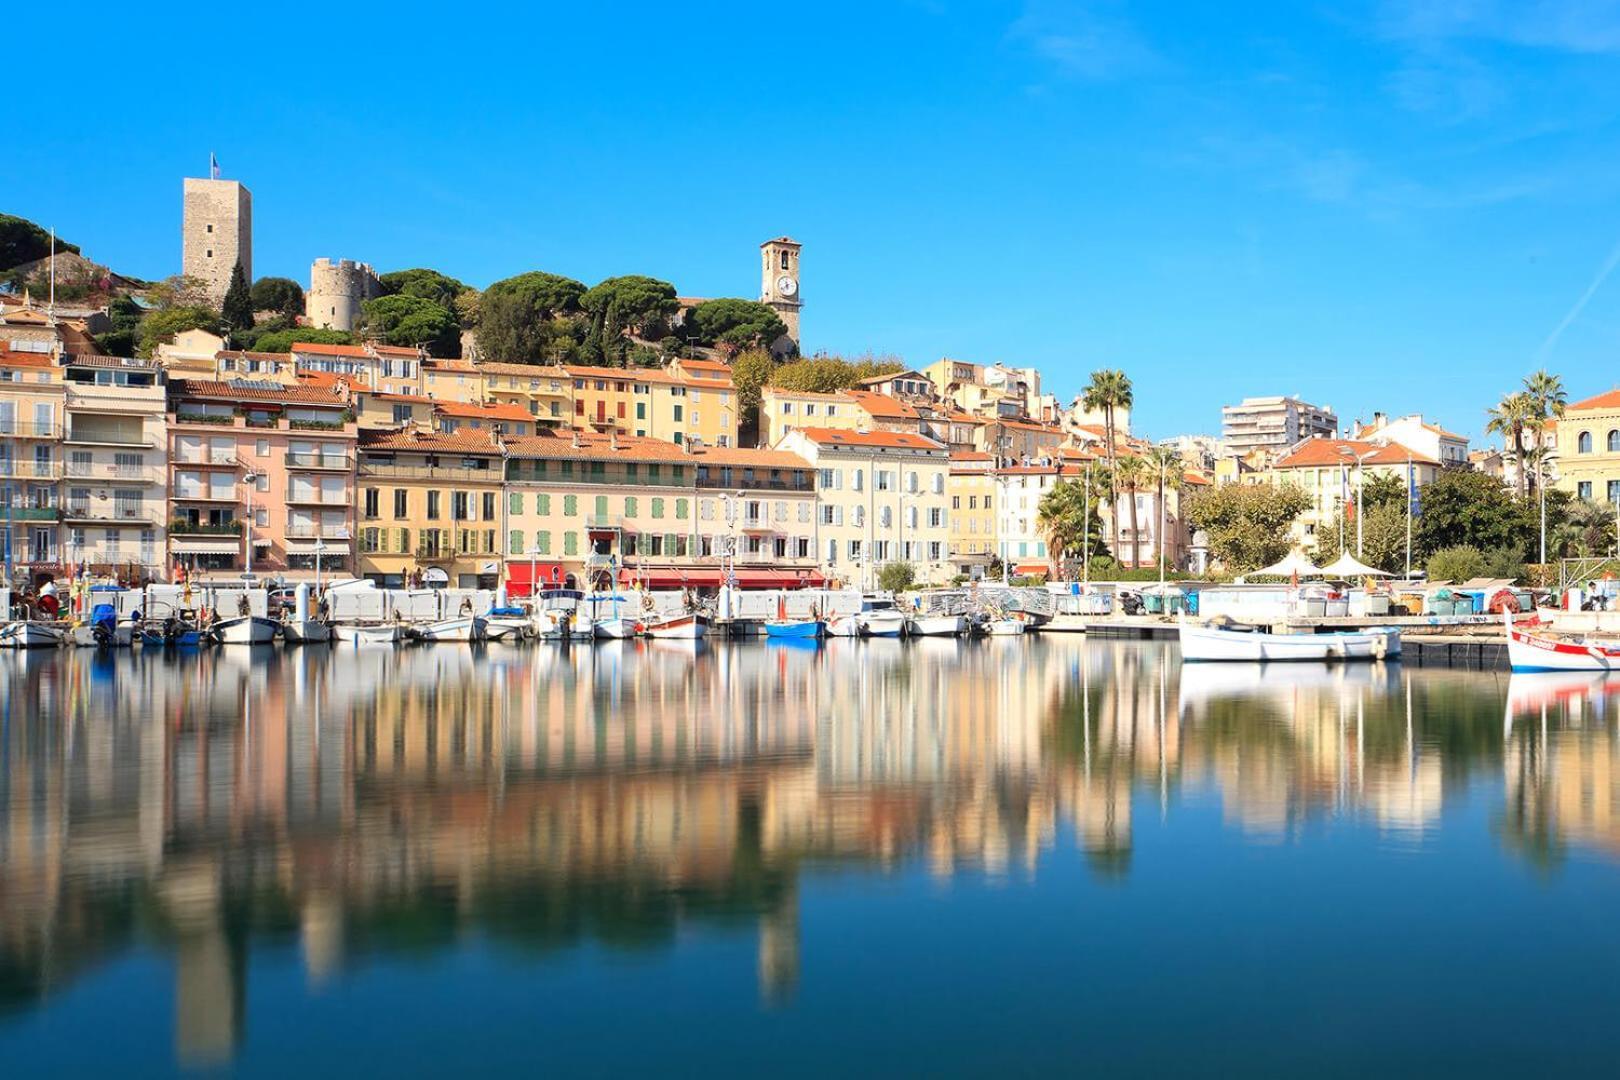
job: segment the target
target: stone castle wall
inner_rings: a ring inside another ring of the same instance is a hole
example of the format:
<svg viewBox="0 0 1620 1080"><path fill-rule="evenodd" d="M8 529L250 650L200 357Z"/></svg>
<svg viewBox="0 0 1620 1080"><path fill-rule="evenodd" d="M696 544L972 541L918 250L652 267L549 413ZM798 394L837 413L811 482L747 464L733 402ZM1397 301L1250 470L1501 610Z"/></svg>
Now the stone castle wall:
<svg viewBox="0 0 1620 1080"><path fill-rule="evenodd" d="M363 303L382 294L382 287L378 276L370 265L345 259L335 261L322 258L314 261L311 268L310 287L306 293L306 315L310 326L352 331L358 321Z"/></svg>
<svg viewBox="0 0 1620 1080"><path fill-rule="evenodd" d="M182 274L202 281L215 304L223 300L235 265L240 261L250 283L253 279L251 192L238 181L185 178L183 184Z"/></svg>

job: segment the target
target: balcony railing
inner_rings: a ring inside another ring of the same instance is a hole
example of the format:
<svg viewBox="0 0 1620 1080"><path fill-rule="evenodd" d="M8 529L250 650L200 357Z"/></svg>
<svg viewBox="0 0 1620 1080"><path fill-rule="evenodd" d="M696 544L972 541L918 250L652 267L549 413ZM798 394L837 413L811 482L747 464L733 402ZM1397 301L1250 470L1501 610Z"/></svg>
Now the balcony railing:
<svg viewBox="0 0 1620 1080"><path fill-rule="evenodd" d="M23 438L56 438L60 433L60 425L54 422L45 423L0 419L0 437Z"/></svg>
<svg viewBox="0 0 1620 1080"><path fill-rule="evenodd" d="M244 524L238 520L226 522L195 522L185 519L176 519L169 522L169 533L176 535L241 536Z"/></svg>
<svg viewBox="0 0 1620 1080"><path fill-rule="evenodd" d="M172 465L199 467L236 467L240 461L235 451L212 451L205 455L181 455L171 456L169 460Z"/></svg>
<svg viewBox="0 0 1620 1080"><path fill-rule="evenodd" d="M285 536L290 539L351 540L351 530L347 525L294 524L288 526Z"/></svg>
<svg viewBox="0 0 1620 1080"><path fill-rule="evenodd" d="M0 458L0 478L20 479L51 480L57 479L61 476L62 464L56 461L43 462L11 458Z"/></svg>
<svg viewBox="0 0 1620 1080"><path fill-rule="evenodd" d="M125 447L154 448L157 444L155 440L143 434L136 435L107 431L72 429L65 436L65 442L80 444Z"/></svg>
<svg viewBox="0 0 1620 1080"><path fill-rule="evenodd" d="M352 497L348 492L335 496L318 491L299 493L290 490L285 493L284 501L289 505L335 507L342 507L346 508L352 504Z"/></svg>
<svg viewBox="0 0 1620 1080"><path fill-rule="evenodd" d="M385 478L451 480L478 482L499 485L502 481L502 472L497 461L491 469L471 469L449 466L417 466L386 463L366 462L362 460L358 466L359 475Z"/></svg>
<svg viewBox="0 0 1620 1080"><path fill-rule="evenodd" d="M352 467L352 460L348 455L299 452L288 452L283 456L287 468L347 471Z"/></svg>
<svg viewBox="0 0 1620 1080"><path fill-rule="evenodd" d="M138 505L121 504L110 500L85 501L71 500L64 507L63 516L65 520L100 522L124 522L132 524L157 525L160 507L143 503Z"/></svg>
<svg viewBox="0 0 1620 1080"><path fill-rule="evenodd" d="M75 567L82 563L88 563L93 571L114 570L133 564L150 571L161 571L163 560L156 546L97 546L68 544L64 552L68 559Z"/></svg>
<svg viewBox="0 0 1620 1080"><path fill-rule="evenodd" d="M65 477L98 480L131 481L157 484L165 481L164 469L156 466L115 465L104 462L85 463L69 461L65 464L64 473Z"/></svg>
<svg viewBox="0 0 1620 1080"><path fill-rule="evenodd" d="M44 507L32 506L20 507L0 508L0 522L9 519L14 522L45 521L56 521L60 515L60 509L54 506Z"/></svg>
<svg viewBox="0 0 1620 1080"><path fill-rule="evenodd" d="M182 424L204 424L218 426L235 426L238 418L230 414L193 413L181 412L174 415L174 422Z"/></svg>

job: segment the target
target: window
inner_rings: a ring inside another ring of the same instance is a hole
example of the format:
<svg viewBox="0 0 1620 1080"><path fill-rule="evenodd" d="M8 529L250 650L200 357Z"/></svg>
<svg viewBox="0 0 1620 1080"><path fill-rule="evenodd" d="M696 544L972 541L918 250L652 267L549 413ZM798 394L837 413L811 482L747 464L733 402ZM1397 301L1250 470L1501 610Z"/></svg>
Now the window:
<svg viewBox="0 0 1620 1080"><path fill-rule="evenodd" d="M1586 431L1579 432L1577 443L1577 452L1582 454L1591 453L1593 448L1593 441L1591 433Z"/></svg>
<svg viewBox="0 0 1620 1080"><path fill-rule="evenodd" d="M961 507L961 501L959 496L952 496L951 501L951 508L958 511Z"/></svg>
<svg viewBox="0 0 1620 1080"><path fill-rule="evenodd" d="M393 496L393 516L396 520L404 518L408 515L408 493L406 489L394 489Z"/></svg>
<svg viewBox="0 0 1620 1080"><path fill-rule="evenodd" d="M374 488L367 488L364 492L364 516L369 519L376 519L379 515L379 490Z"/></svg>
<svg viewBox="0 0 1620 1080"><path fill-rule="evenodd" d="M509 535L508 555L521 555L525 553L524 542L524 535L522 531L518 530L510 530Z"/></svg>
<svg viewBox="0 0 1620 1080"><path fill-rule="evenodd" d="M1620 480L1608 480L1606 488L1607 501L1612 505L1620 501Z"/></svg>
<svg viewBox="0 0 1620 1080"><path fill-rule="evenodd" d="M928 523L930 527L935 528L942 527L944 522L944 514L942 509L938 508L931 508L928 512Z"/></svg>
<svg viewBox="0 0 1620 1080"><path fill-rule="evenodd" d="M570 494L563 496L563 515L569 517L577 516L578 512L578 501L577 496Z"/></svg>
<svg viewBox="0 0 1620 1080"><path fill-rule="evenodd" d="M684 520L688 518L689 508L688 500L683 498L679 498L675 500L675 516L677 520Z"/></svg>
<svg viewBox="0 0 1620 1080"><path fill-rule="evenodd" d="M1620 430L1610 430L1607 435L1606 440L1606 448L1608 452L1613 453L1620 452Z"/></svg>
<svg viewBox="0 0 1620 1080"><path fill-rule="evenodd" d="M646 418L646 402L636 402L635 419L643 422ZM621 416L623 415L621 405Z"/></svg>
<svg viewBox="0 0 1620 1080"><path fill-rule="evenodd" d="M524 503L523 494L519 492L509 493L509 501L508 512L512 515L522 515Z"/></svg>
<svg viewBox="0 0 1620 1080"><path fill-rule="evenodd" d="M678 404L673 406L673 419L677 424L683 421L684 410L683 406Z"/></svg>
<svg viewBox="0 0 1620 1080"><path fill-rule="evenodd" d="M857 504L853 509L852 519L854 527L864 527L865 523L865 506Z"/></svg>
<svg viewBox="0 0 1620 1080"><path fill-rule="evenodd" d="M655 497L651 499L651 517L655 519L661 519L664 515L664 499Z"/></svg>
<svg viewBox="0 0 1620 1080"><path fill-rule="evenodd" d="M452 520L472 520L472 503L470 493L459 491L452 491Z"/></svg>
<svg viewBox="0 0 1620 1080"><path fill-rule="evenodd" d="M885 506L880 508L879 515L879 526L886 529L892 527L893 516L891 507Z"/></svg>
<svg viewBox="0 0 1620 1080"><path fill-rule="evenodd" d="M429 520L437 520L440 515L440 501L441 493L436 490L431 490L427 492L427 499L426 518Z"/></svg>
<svg viewBox="0 0 1620 1080"><path fill-rule="evenodd" d="M876 491L888 491L893 489L893 473L888 470L876 470L874 474L874 486Z"/></svg>
<svg viewBox="0 0 1620 1080"><path fill-rule="evenodd" d="M261 457L269 455L269 441L266 439L257 439L255 446L255 455Z"/></svg>
<svg viewBox="0 0 1620 1080"><path fill-rule="evenodd" d="M932 489L934 494L943 494L945 489L945 476L943 472L936 472L933 477Z"/></svg>
<svg viewBox="0 0 1620 1080"><path fill-rule="evenodd" d="M791 415L793 412L793 402L783 402L782 404L781 411L783 415ZM807 416L809 412L809 408L807 405Z"/></svg>
<svg viewBox="0 0 1620 1080"><path fill-rule="evenodd" d="M578 534L572 531L564 532L564 555L578 555Z"/></svg>

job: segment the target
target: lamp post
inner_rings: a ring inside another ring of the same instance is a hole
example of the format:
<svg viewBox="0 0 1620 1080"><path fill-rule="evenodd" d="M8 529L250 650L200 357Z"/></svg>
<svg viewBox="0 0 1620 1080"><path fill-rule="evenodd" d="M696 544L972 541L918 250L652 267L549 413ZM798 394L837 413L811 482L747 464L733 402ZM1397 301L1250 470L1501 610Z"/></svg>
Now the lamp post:
<svg viewBox="0 0 1620 1080"><path fill-rule="evenodd" d="M1083 529L1082 534L1083 556L1083 572L1082 593L1089 587L1089 559L1090 555L1089 532L1089 525L1092 477L1092 462L1089 457L1086 462L1085 481L1083 496Z"/></svg>
<svg viewBox="0 0 1620 1080"><path fill-rule="evenodd" d="M1160 597L1164 597L1165 575L1166 570L1164 534L1165 530L1165 491L1164 474L1165 464L1162 457L1159 462L1158 507L1158 520L1156 540L1156 545L1158 553Z"/></svg>
<svg viewBox="0 0 1620 1080"><path fill-rule="evenodd" d="M251 575L253 562L253 540L254 516L253 493L260 474L249 467L244 473L244 481L247 486L247 495L246 504L247 512L244 527L245 551L245 577Z"/></svg>
<svg viewBox="0 0 1620 1080"><path fill-rule="evenodd" d="M1411 578L1412 527L1413 511L1413 497L1415 482L1411 449L1407 447L1406 454L1406 478L1407 482L1406 499L1405 545L1405 576L1408 582Z"/></svg>
<svg viewBox="0 0 1620 1080"><path fill-rule="evenodd" d="M325 546L323 537L318 533L313 547L315 558L315 590L318 599L321 587L321 561Z"/></svg>

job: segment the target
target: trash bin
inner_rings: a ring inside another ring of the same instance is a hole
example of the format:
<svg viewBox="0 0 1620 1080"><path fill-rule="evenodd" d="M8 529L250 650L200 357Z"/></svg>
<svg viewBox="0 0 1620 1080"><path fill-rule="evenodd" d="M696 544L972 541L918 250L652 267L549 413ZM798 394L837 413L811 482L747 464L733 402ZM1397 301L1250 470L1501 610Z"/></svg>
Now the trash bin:
<svg viewBox="0 0 1620 1080"><path fill-rule="evenodd" d="M1162 614L1164 610L1164 597L1156 593L1143 593L1142 598L1144 610L1147 614Z"/></svg>
<svg viewBox="0 0 1620 1080"><path fill-rule="evenodd" d="M1190 615L1197 616L1199 612L1199 592L1191 592L1186 595L1186 610Z"/></svg>

